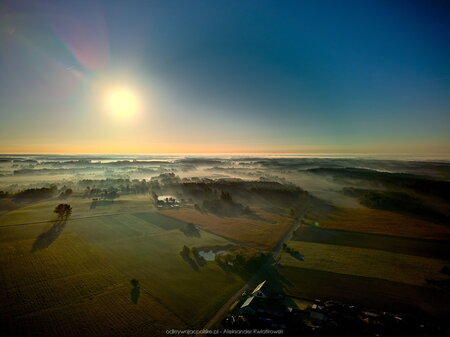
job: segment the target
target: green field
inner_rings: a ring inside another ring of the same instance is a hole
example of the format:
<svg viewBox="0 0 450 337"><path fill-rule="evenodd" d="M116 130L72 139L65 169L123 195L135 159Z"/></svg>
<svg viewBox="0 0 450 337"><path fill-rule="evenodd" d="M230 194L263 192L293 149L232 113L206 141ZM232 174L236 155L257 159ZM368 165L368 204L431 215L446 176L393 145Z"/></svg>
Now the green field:
<svg viewBox="0 0 450 337"><path fill-rule="evenodd" d="M450 277L441 271L449 265L448 250L443 241L423 240L326 229L305 227L298 230L293 240L288 242L288 246L300 254L283 253L279 265L276 269L287 293L295 297L313 299L333 299L388 311L426 313L433 316L448 317L449 313L448 304L450 298L447 286L438 287L427 282L426 280L449 281Z"/></svg>
<svg viewBox="0 0 450 337"><path fill-rule="evenodd" d="M449 242L444 240L432 240L402 237L369 233L365 233L308 226L303 226L296 230L293 240L337 245L363 248L379 250L395 253L414 255L442 259L446 260L450 259L450 255Z"/></svg>
<svg viewBox="0 0 450 337"><path fill-rule="evenodd" d="M71 218L90 217L108 214L127 213L141 211L150 211L155 209L148 196L142 195L127 195L113 201L102 201L92 208L92 200L89 198L74 197L62 200L47 200L26 205L20 208L0 216L0 226L41 222L46 222L55 218L53 212L54 207L59 203L68 203L72 206L73 210Z"/></svg>
<svg viewBox="0 0 450 337"><path fill-rule="evenodd" d="M229 245L230 241L201 230L197 236L187 236L179 229L184 229L186 223L154 212L146 199L129 197L117 200L112 204L91 209L89 200L73 198L69 201L73 208L72 216L65 225L50 221L55 216L51 213L57 201L40 202L8 213L0 217L0 314L8 331L17 335L50 336L66 335L81 336L109 335L112 330L115 335L163 335L166 328L200 327L244 282L238 277L224 272L214 261L202 266L192 266L179 255L184 244L190 247ZM135 305L130 279L138 279L140 286L140 292Z"/></svg>
<svg viewBox="0 0 450 337"><path fill-rule="evenodd" d="M342 274L383 279L407 284L424 285L426 279L442 279L445 275L441 273L442 268L446 266L446 261L410 255L393 253L379 250L307 242L295 241L290 241L289 246L299 252L304 260L300 260L288 254L283 254L280 263L284 266L313 269L315 269Z"/></svg>

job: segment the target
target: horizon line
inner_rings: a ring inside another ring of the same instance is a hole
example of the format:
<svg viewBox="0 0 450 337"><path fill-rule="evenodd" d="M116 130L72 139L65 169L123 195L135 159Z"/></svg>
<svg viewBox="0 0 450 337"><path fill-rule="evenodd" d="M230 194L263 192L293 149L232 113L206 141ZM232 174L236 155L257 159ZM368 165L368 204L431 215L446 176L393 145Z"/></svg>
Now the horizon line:
<svg viewBox="0 0 450 337"><path fill-rule="evenodd" d="M7 152L6 152L4 153L0 153L0 156L83 156L247 156L251 157L270 156L275 156L279 157L283 156L290 157L297 157L302 156L306 157L317 156L383 156L390 157L394 156L423 157L438 157L441 159L445 158L445 159L450 160L450 153L444 152L419 152L415 153L409 152L333 152L255 152L189 152L147 153L65 153L58 153L54 152L44 153Z"/></svg>

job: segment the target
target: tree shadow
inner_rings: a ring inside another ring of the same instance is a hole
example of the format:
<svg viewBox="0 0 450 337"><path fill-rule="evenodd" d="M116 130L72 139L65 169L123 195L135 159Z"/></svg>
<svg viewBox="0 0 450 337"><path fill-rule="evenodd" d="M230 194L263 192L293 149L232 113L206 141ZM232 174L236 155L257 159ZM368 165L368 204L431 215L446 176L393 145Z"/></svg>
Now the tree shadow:
<svg viewBox="0 0 450 337"><path fill-rule="evenodd" d="M180 252L180 255L183 259L185 261L190 265L193 270L198 271L199 271L199 268L195 261L189 256L188 256L182 252Z"/></svg>
<svg viewBox="0 0 450 337"><path fill-rule="evenodd" d="M53 224L53 225L50 229L45 232L41 233L36 239L32 247L31 252L34 252L38 250L44 249L50 246L60 235L65 227L66 223L67 223L67 219L62 219L64 220L60 220Z"/></svg>
<svg viewBox="0 0 450 337"><path fill-rule="evenodd" d="M103 199L101 200L92 200L90 207L90 209L95 209L96 207L109 206L110 206L114 204L114 200L109 200Z"/></svg>
<svg viewBox="0 0 450 337"><path fill-rule="evenodd" d="M199 230L195 227L193 227L188 225L184 228L180 228L180 232L181 230L185 236L190 237L201 237L201 234Z"/></svg>
<svg viewBox="0 0 450 337"><path fill-rule="evenodd" d="M283 244L283 248L284 252L288 254L294 258L300 261L304 261L304 255L290 247L285 244Z"/></svg>
<svg viewBox="0 0 450 337"><path fill-rule="evenodd" d="M284 289L287 287L292 287L293 285L294 284L287 279L279 272L277 267L276 266L275 261L271 256L268 261L272 263L270 263L266 265L263 271L263 274L267 280L270 280L271 287L276 291L280 293L284 293Z"/></svg>
<svg viewBox="0 0 450 337"><path fill-rule="evenodd" d="M304 261L304 255L300 254L302 253L296 252L294 252L290 254L291 256L300 261Z"/></svg>
<svg viewBox="0 0 450 337"><path fill-rule="evenodd" d="M138 280L134 279L133 278L130 282L132 286L132 288L130 292L131 298L131 302L137 305L140 294L140 285Z"/></svg>
<svg viewBox="0 0 450 337"><path fill-rule="evenodd" d="M243 214L240 216L247 218L260 221L266 221L268 220L258 214L252 209L248 207L247 206L244 210ZM278 213L276 214L281 214L279 213Z"/></svg>

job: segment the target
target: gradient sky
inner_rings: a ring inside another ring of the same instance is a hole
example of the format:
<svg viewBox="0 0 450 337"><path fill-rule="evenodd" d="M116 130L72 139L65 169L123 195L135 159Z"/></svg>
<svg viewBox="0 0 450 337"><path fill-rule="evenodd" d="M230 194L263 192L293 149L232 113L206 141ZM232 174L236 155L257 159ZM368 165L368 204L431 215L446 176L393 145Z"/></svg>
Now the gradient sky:
<svg viewBox="0 0 450 337"><path fill-rule="evenodd" d="M296 153L319 152L418 152L450 153L450 6L448 1L232 1L195 0L185 1L31 1L3 1L0 10L0 153L159 153L258 152ZM130 119L119 119L105 111L103 92L112 85L126 86L139 97L140 112Z"/></svg>

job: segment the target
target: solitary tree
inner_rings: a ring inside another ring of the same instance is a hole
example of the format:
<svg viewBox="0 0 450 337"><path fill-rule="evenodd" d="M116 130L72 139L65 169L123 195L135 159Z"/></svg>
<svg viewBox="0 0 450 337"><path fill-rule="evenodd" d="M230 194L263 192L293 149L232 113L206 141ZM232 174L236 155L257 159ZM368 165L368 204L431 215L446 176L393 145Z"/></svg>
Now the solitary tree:
<svg viewBox="0 0 450 337"><path fill-rule="evenodd" d="M57 217L61 219L66 219L70 216L72 211L72 207L68 204L60 204L55 207L54 212L55 213L59 216Z"/></svg>

